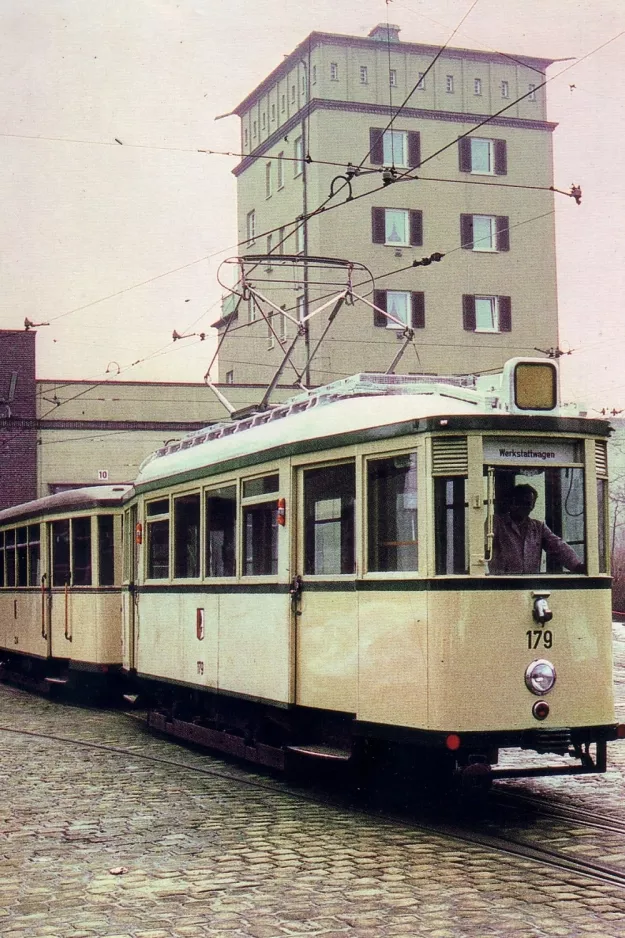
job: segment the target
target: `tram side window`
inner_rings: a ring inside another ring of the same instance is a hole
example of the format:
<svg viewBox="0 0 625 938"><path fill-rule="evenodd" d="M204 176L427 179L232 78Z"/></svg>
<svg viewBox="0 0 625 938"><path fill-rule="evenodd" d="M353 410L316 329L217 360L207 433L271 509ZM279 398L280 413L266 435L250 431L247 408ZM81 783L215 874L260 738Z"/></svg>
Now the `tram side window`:
<svg viewBox="0 0 625 938"><path fill-rule="evenodd" d="M99 515L97 520L98 534L98 550L99 584L103 586L113 585L115 581L114 556L114 515Z"/></svg>
<svg viewBox="0 0 625 938"><path fill-rule="evenodd" d="M147 577L151 579L167 578L169 574L169 499L161 499L156 501L147 503L146 510L147 516L146 520L147 532Z"/></svg>
<svg viewBox="0 0 625 938"><path fill-rule="evenodd" d="M174 500L174 578L180 578L198 577L200 573L200 493L180 496Z"/></svg>
<svg viewBox="0 0 625 938"><path fill-rule="evenodd" d="M597 500L599 535L599 573L608 573L608 484L607 479L599 478L597 481Z"/></svg>
<svg viewBox="0 0 625 938"><path fill-rule="evenodd" d="M0 532L0 587L5 586L5 546L4 548L5 540L5 536L4 532Z"/></svg>
<svg viewBox="0 0 625 938"><path fill-rule="evenodd" d="M52 578L54 586L63 586L70 583L70 523L68 519L53 522L52 527Z"/></svg>
<svg viewBox="0 0 625 938"><path fill-rule="evenodd" d="M304 477L304 572L309 575L352 574L355 570L355 541L354 518L355 492L355 465L351 463L306 471Z"/></svg>
<svg viewBox="0 0 625 938"><path fill-rule="evenodd" d="M16 585L19 587L24 587L28 585L28 536L27 527L23 526L16 530L16 542L17 558Z"/></svg>
<svg viewBox="0 0 625 938"><path fill-rule="evenodd" d="M415 453L367 462L368 503L368 571L402 572L418 570L417 509L417 471Z"/></svg>
<svg viewBox="0 0 625 938"><path fill-rule="evenodd" d="M437 575L454 574L466 574L468 570L467 547L467 510L466 478L460 476L435 478L435 529L436 571Z"/></svg>
<svg viewBox="0 0 625 938"><path fill-rule="evenodd" d="M72 555L71 559L72 567L72 585L78 586L91 585L92 581L91 548L91 517L81 517L72 519L71 527L72 535Z"/></svg>
<svg viewBox="0 0 625 938"><path fill-rule="evenodd" d="M278 540L277 507L275 496L269 502L266 496L272 493L278 494L279 488L279 473L269 475L244 481L242 493L243 503L243 571L245 576L258 575L275 575L278 571ZM253 497L254 503L249 502Z"/></svg>
<svg viewBox="0 0 625 938"><path fill-rule="evenodd" d="M205 572L207 577L231 577L236 575L236 541L235 537L237 513L236 486L232 485L207 492L205 499L206 525L206 565Z"/></svg>
<svg viewBox="0 0 625 938"><path fill-rule="evenodd" d="M33 586L39 585L41 573L40 566L40 524L33 524L28 526L28 585Z"/></svg>

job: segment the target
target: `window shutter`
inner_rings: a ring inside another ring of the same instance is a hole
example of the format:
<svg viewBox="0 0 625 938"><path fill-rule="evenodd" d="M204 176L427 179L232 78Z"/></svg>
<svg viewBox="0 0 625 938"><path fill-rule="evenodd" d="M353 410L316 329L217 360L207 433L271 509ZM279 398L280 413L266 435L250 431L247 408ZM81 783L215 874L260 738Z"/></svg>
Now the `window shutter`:
<svg viewBox="0 0 625 938"><path fill-rule="evenodd" d="M410 210L409 214L410 232L410 246L421 246L423 243L423 214L421 210Z"/></svg>
<svg viewBox="0 0 625 938"><path fill-rule="evenodd" d="M467 331L475 331L476 325L475 295L463 295L463 328Z"/></svg>
<svg viewBox="0 0 625 938"><path fill-rule="evenodd" d="M465 137L458 141L459 147L459 170L462 172L471 172L471 143L470 139Z"/></svg>
<svg viewBox="0 0 625 938"><path fill-rule="evenodd" d="M508 296L498 296L499 318L499 332L511 332L512 328L511 317L511 298Z"/></svg>
<svg viewBox="0 0 625 938"><path fill-rule="evenodd" d="M421 164L420 132L408 132L408 163L409 167L419 167Z"/></svg>
<svg viewBox="0 0 625 938"><path fill-rule="evenodd" d="M384 132L382 128L370 128L370 146L369 161L373 164L383 164L383 134Z"/></svg>
<svg viewBox="0 0 625 938"><path fill-rule="evenodd" d="M509 218L506 216L496 216L496 230L497 234L496 241L496 249L499 251L510 251L509 226Z"/></svg>
<svg viewBox="0 0 625 938"><path fill-rule="evenodd" d="M374 290L373 295L373 302L375 306L386 311L387 305L386 291L378 290ZM388 320L377 308L373 312L373 323L375 327L386 327Z"/></svg>
<svg viewBox="0 0 625 938"><path fill-rule="evenodd" d="M500 175L507 175L507 145L505 140L494 140L495 162L495 174Z"/></svg>
<svg viewBox="0 0 625 938"><path fill-rule="evenodd" d="M473 215L465 214L461 214L460 217L461 241L461 247L464 249L473 249Z"/></svg>
<svg viewBox="0 0 625 938"><path fill-rule="evenodd" d="M420 329L425 327L425 311L424 292L411 292L411 320L412 328L418 328Z"/></svg>
<svg viewBox="0 0 625 938"><path fill-rule="evenodd" d="M385 244L385 209L378 207L372 207L372 239L373 243L381 244Z"/></svg>

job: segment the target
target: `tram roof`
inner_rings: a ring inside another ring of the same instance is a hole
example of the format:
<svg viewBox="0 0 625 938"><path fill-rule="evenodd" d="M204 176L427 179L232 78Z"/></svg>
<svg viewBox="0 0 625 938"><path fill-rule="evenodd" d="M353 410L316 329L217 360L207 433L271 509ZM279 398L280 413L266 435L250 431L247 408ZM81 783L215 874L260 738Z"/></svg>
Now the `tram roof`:
<svg viewBox="0 0 625 938"><path fill-rule="evenodd" d="M515 417L496 409L493 401L469 386L444 386L440 383L418 384L413 380L398 388L356 393L347 387L338 388L339 382L320 390L322 394L315 396L307 392L273 410L263 411L239 421L231 421L197 431L153 454L141 466L135 484L138 491L158 488L165 480L175 483L232 469L242 465L255 465L296 452L312 452L359 441L363 437L371 439L398 436L424 429L419 423L437 420L437 427L442 430L452 430L447 418L461 417L465 429L470 418L488 419L493 429L502 420L501 430L528 430L527 417ZM533 416L533 431L542 423L542 433L567 426L570 432L591 432L591 421L572 419L562 421L560 414L544 418ZM594 432L602 434L604 429L595 427Z"/></svg>
<svg viewBox="0 0 625 938"><path fill-rule="evenodd" d="M108 507L116 507L121 505L123 498L133 487L128 484L91 486L66 490L5 509L0 512L0 525L14 521L24 520L40 515L55 514L65 512L85 511Z"/></svg>

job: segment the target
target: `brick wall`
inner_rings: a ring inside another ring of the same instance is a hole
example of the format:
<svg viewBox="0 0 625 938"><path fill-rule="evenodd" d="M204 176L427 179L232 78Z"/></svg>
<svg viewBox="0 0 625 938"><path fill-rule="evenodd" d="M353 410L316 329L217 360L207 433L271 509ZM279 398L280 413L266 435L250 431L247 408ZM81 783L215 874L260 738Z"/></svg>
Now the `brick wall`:
<svg viewBox="0 0 625 938"><path fill-rule="evenodd" d="M7 403L0 403L0 510L36 497L37 491L37 443L35 332L0 330L0 401L7 401L13 373L17 375L14 398Z"/></svg>

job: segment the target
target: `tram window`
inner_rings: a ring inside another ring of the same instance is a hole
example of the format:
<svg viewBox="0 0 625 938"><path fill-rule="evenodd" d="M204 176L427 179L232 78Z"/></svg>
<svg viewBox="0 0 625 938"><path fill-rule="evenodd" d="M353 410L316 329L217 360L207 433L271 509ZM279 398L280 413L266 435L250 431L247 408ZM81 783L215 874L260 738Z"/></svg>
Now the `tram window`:
<svg viewBox="0 0 625 938"><path fill-rule="evenodd" d="M68 519L53 522L52 527L52 578L54 586L63 586L70 583L70 523Z"/></svg>
<svg viewBox="0 0 625 938"><path fill-rule="evenodd" d="M355 467L353 463L306 471L304 478L304 572L309 575L353 574L355 568L354 504L355 500Z"/></svg>
<svg viewBox="0 0 625 938"><path fill-rule="evenodd" d="M263 503L244 507L243 511L244 561L244 575L276 575L278 568L278 537L277 514L275 502Z"/></svg>
<svg viewBox="0 0 625 938"><path fill-rule="evenodd" d="M436 555L436 573L440 575L451 574L464 574L468 572L467 549L467 499L466 488L467 482L464 477L435 477L435 533Z"/></svg>
<svg viewBox="0 0 625 938"><path fill-rule="evenodd" d="M98 551L99 585L106 586L115 584L114 556L114 515L100 515L97 520L98 532Z"/></svg>
<svg viewBox="0 0 625 938"><path fill-rule="evenodd" d="M608 550L607 546L608 528L608 484L606 479L600 478L597 481L597 498L599 549L599 573L608 573Z"/></svg>
<svg viewBox="0 0 625 938"><path fill-rule="evenodd" d="M236 575L236 551L235 546L236 516L236 486L233 485L206 492L205 504L206 516L206 535L205 539L206 547L206 576L213 577L231 577Z"/></svg>
<svg viewBox="0 0 625 938"><path fill-rule="evenodd" d="M490 470L494 476L494 505L486 510L495 513L492 521L492 549L488 551L490 573L507 574L558 573L583 572L580 568L586 561L585 528L584 473L581 467L499 467ZM517 486L523 486L528 499L535 493L534 506L530 507L529 524L524 520L520 522L509 514L516 500L514 492ZM491 527L487 516L486 531Z"/></svg>
<svg viewBox="0 0 625 938"><path fill-rule="evenodd" d="M4 532L0 532L0 587L5 586L5 560L4 537Z"/></svg>
<svg viewBox="0 0 625 938"><path fill-rule="evenodd" d="M26 525L17 529L16 533L17 555L16 585L19 587L24 587L28 585L28 548L27 544L28 538Z"/></svg>
<svg viewBox="0 0 625 938"><path fill-rule="evenodd" d="M15 529L6 532L5 550L6 564L6 585L10 587L16 585L15 564Z"/></svg>
<svg viewBox="0 0 625 938"><path fill-rule="evenodd" d="M174 577L179 578L199 577L200 571L200 495L198 493L179 497L174 500Z"/></svg>
<svg viewBox="0 0 625 938"><path fill-rule="evenodd" d="M33 524L28 526L28 585L33 586L39 585L40 581L40 524Z"/></svg>
<svg viewBox="0 0 625 938"><path fill-rule="evenodd" d="M369 461L367 469L368 497L368 570L373 571L414 571L418 569L417 506L417 474L415 453L389 458Z"/></svg>
<svg viewBox="0 0 625 938"><path fill-rule="evenodd" d="M87 517L73 518L71 526L72 532L72 584L78 586L91 585L92 581L91 554L91 518Z"/></svg>
<svg viewBox="0 0 625 938"><path fill-rule="evenodd" d="M147 503L146 507L147 519L147 578L161 579L169 577L169 499L161 499L156 501Z"/></svg>
<svg viewBox="0 0 625 938"><path fill-rule="evenodd" d="M244 481L243 486L243 498L255 497L278 492L279 488L279 474L275 473L270 475L254 479Z"/></svg>

